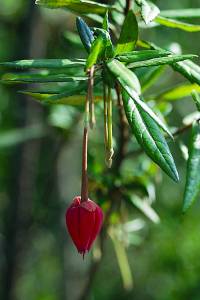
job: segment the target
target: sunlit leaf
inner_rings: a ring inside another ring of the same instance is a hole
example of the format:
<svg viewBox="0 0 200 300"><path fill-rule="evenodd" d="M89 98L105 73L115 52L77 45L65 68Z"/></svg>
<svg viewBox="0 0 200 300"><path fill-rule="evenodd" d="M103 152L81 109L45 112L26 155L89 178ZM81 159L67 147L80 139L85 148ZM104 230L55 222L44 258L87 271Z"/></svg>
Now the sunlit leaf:
<svg viewBox="0 0 200 300"><path fill-rule="evenodd" d="M136 0L136 2L141 8L141 14L144 21L147 24L154 20L158 15L160 12L159 8L153 3L151 1L141 0Z"/></svg>
<svg viewBox="0 0 200 300"><path fill-rule="evenodd" d="M193 98L193 100L194 100L198 111L200 112L200 97L197 91L199 91L200 93L200 86L194 86L196 87L192 90L191 94Z"/></svg>
<svg viewBox="0 0 200 300"><path fill-rule="evenodd" d="M108 11L107 11L104 17L103 22L102 28L106 31L109 32L109 22L108 15Z"/></svg>
<svg viewBox="0 0 200 300"><path fill-rule="evenodd" d="M142 50L138 51L134 51L125 53L120 55L115 58L121 61L121 62L130 63L134 62L143 61L156 58L165 57L166 57L171 54L170 52L163 50Z"/></svg>
<svg viewBox="0 0 200 300"><path fill-rule="evenodd" d="M184 194L183 207L183 212L186 212L188 208L192 205L197 198L200 192L200 139L200 126L199 122L195 122L192 129L191 142L189 150L189 156L187 168L187 174L185 190Z"/></svg>
<svg viewBox="0 0 200 300"><path fill-rule="evenodd" d="M150 88L158 81L165 69L165 67L163 64L162 66L151 68L148 69L148 73L147 70L141 80L142 90L142 92L144 92L148 90Z"/></svg>
<svg viewBox="0 0 200 300"><path fill-rule="evenodd" d="M125 66L124 65L124 64L115 59L113 59L107 63L107 66L109 70L115 77L117 79L121 82L122 82L126 85L127 85L137 92L139 94L141 94L141 89L140 84L136 75Z"/></svg>
<svg viewBox="0 0 200 300"><path fill-rule="evenodd" d="M196 64L193 62L189 60L187 60L187 61L175 63L172 66L174 70L180 73L191 82L194 83L198 83L196 84L200 85L200 67Z"/></svg>
<svg viewBox="0 0 200 300"><path fill-rule="evenodd" d="M103 35L99 35L92 44L91 50L86 62L86 70L87 70L97 63L98 60L105 51L106 45L104 40L102 36Z"/></svg>
<svg viewBox="0 0 200 300"><path fill-rule="evenodd" d="M139 81L136 75L127 68L120 62L115 59L107 63L107 66L109 70L115 77L122 86L126 91L133 99L150 117L154 119L157 124L172 138L173 138L171 134L167 128L148 106L147 105L146 103L140 100L139 96L141 93L141 89Z"/></svg>
<svg viewBox="0 0 200 300"><path fill-rule="evenodd" d="M151 118L156 122L159 127L163 129L169 136L169 137L173 139L173 137L166 125L161 121L158 117L150 108L145 102L141 100L134 90L131 90L129 86L124 85L124 83L119 80L119 81L124 89L132 99L133 101L137 103L140 108L149 115L150 119Z"/></svg>
<svg viewBox="0 0 200 300"><path fill-rule="evenodd" d="M68 96L60 98L57 100L51 100L53 96L60 95L58 94L51 94L41 93L25 91L22 93L25 94L34 98L44 103L51 104L63 104L73 106L83 106L85 103L86 99L86 95L78 95ZM102 101L102 96L94 96L94 101L97 102Z"/></svg>
<svg viewBox="0 0 200 300"><path fill-rule="evenodd" d="M65 59L36 59L34 60L21 60L10 62L6 62L0 63L0 68L2 67L7 68L24 69L28 69L32 68L37 69L46 69L65 68L80 67L85 65L85 60L83 59L77 59L73 60Z"/></svg>
<svg viewBox="0 0 200 300"><path fill-rule="evenodd" d="M190 96L193 90L200 92L200 86L196 84L182 84L184 85L179 85L171 88L163 92L157 96L155 97L160 100L164 100L171 101L178 100L185 97Z"/></svg>
<svg viewBox="0 0 200 300"><path fill-rule="evenodd" d="M123 92L123 97L124 107L129 124L137 140L141 146L153 161L157 163L173 180L178 181L179 179L175 164L166 141L159 128L155 121L139 106L137 102L132 99L126 92Z"/></svg>
<svg viewBox="0 0 200 300"><path fill-rule="evenodd" d="M67 82L86 81L88 78L84 76L80 77L69 77L65 75L67 74L58 74L60 75L55 74L51 74L47 71L43 71L45 72L35 73L8 73L4 74L1 78L1 82L4 83L36 83L55 82Z"/></svg>
<svg viewBox="0 0 200 300"><path fill-rule="evenodd" d="M143 199L143 200L139 198L139 197L135 195L131 195L130 197L130 201L149 219L156 224L160 222L160 219L158 215L155 211L150 205L147 200Z"/></svg>
<svg viewBox="0 0 200 300"><path fill-rule="evenodd" d="M160 17L156 17L155 21L160 24L168 27L175 28L190 32L195 32L200 31L200 25L191 24L183 22L176 20L163 17L159 16Z"/></svg>
<svg viewBox="0 0 200 300"><path fill-rule="evenodd" d="M115 55L117 55L126 52L132 51L135 47L138 37L138 26L136 18L134 13L130 10L127 15L122 26L121 32L120 35L115 51Z"/></svg>
<svg viewBox="0 0 200 300"><path fill-rule="evenodd" d="M185 55L172 55L172 54L165 57L163 57L155 58L147 60L135 62L128 64L127 67L132 69L134 68L147 67L154 66L158 66L168 64L173 64L173 63L189 59L196 57L198 56L194 55L189 55L191 54Z"/></svg>
<svg viewBox="0 0 200 300"><path fill-rule="evenodd" d="M96 2L84 0L36 0L36 4L40 5L45 7L54 9L55 8L59 8L68 9L79 14L87 14L91 13L100 14L105 14L107 10L111 10L115 8L114 7L110 5L103 4Z"/></svg>
<svg viewBox="0 0 200 300"><path fill-rule="evenodd" d="M172 64L171 65L173 69L181 74L186 78L192 83L196 83L200 85L200 67L196 64L190 60L185 60L187 61L176 62ZM150 49L163 50L163 49L152 43L145 41L139 41L138 40L137 45L147 49Z"/></svg>
<svg viewBox="0 0 200 300"><path fill-rule="evenodd" d="M182 18L180 19L189 18L200 18L200 9L198 8L187 8L189 9L185 9L163 10L160 13L160 15L167 18Z"/></svg>

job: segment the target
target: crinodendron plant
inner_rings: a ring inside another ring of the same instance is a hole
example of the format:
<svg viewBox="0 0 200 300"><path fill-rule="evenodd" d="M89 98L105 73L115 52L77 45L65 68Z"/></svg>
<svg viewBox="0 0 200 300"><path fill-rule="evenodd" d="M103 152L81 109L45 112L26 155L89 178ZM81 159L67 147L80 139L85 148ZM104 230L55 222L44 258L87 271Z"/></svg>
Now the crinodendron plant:
<svg viewBox="0 0 200 300"><path fill-rule="evenodd" d="M23 92L44 104L85 105L85 120L83 133L82 170L82 185L81 196L76 197L66 214L67 226L78 251L84 255L89 249L100 229L103 217L100 207L88 198L87 155L87 145L89 128L96 130L95 110L100 106L104 123L105 160L107 167L111 169L110 174L119 172L120 162L129 155L127 144L132 142L129 131L127 131L128 124L140 147L131 152L139 154L144 153L156 164L175 182L179 182L179 176L171 153L166 140L172 140L179 134L186 130L191 130L191 143L189 149L187 174L183 205L183 212L187 210L198 196L200 189L200 129L199 116L187 125L171 133L167 126L164 118L169 108L165 101L178 99L191 94L196 104L197 110L200 110L199 86L200 82L200 67L192 61L197 56L190 54L173 53L170 48L166 49L153 43L139 39L140 30L156 26L165 26L189 32L200 31L200 25L192 24L185 21L200 16L200 9L189 9L161 11L157 6L150 1L143 0L127 1L112 1L112 6L86 0L37 0L36 4L52 9L61 8L69 10L78 15L76 20L77 30L81 41L87 53L87 57L83 59L54 59L22 60L11 62L2 62L0 66L3 71L1 78L1 83L41 83L44 89L36 90L27 90ZM151 202L145 200L149 192L144 180L140 180L136 183L123 184L123 180L112 182L106 196L103 189L97 189L101 196L108 198L115 192L115 197L127 199L146 214L151 219L156 222L158 217L151 207ZM147 91L164 73L167 65L187 79L188 83L182 82L180 86L168 87L166 91L153 97L147 95ZM113 144L113 123L112 114L113 110L118 111L118 124L120 131L117 144ZM135 185L142 185L146 193L144 199L132 194ZM105 227L108 226L108 220L114 205L109 207L105 208ZM100 24L98 28L88 26L86 20L91 19ZM57 86L54 90L45 88L46 83L53 83ZM114 238L115 230L109 230L110 237ZM103 176L107 173L102 173L101 183L105 184ZM17 69L15 73L8 71L13 69ZM147 96L143 98L144 91ZM180 20L184 17L184 22Z"/></svg>

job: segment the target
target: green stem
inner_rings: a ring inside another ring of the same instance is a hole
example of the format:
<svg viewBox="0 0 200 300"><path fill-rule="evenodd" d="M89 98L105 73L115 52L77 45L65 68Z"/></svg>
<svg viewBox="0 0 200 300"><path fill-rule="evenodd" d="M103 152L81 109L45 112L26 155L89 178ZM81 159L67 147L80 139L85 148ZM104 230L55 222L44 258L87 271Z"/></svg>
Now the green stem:
<svg viewBox="0 0 200 300"><path fill-rule="evenodd" d="M105 84L103 86L103 91L104 107L104 138L105 148L107 148L108 140L108 131L107 116L107 88Z"/></svg>
<svg viewBox="0 0 200 300"><path fill-rule="evenodd" d="M91 68L89 72L88 85L89 83L88 89L89 105L90 123L90 128L93 129L95 125L96 121L95 114L95 110L94 97L93 93L94 79L94 66L92 67Z"/></svg>
<svg viewBox="0 0 200 300"><path fill-rule="evenodd" d="M111 168L112 164L112 158L114 153L113 149L112 132L112 102L111 93L111 89L109 86L108 90L107 105L107 116L108 134L107 148L106 159L107 163L109 168Z"/></svg>

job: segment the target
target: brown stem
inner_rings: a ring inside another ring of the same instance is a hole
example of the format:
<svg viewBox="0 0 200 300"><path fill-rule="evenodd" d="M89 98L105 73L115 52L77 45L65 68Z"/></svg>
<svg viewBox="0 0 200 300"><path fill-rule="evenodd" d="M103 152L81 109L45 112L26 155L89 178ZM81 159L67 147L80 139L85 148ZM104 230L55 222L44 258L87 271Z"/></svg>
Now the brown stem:
<svg viewBox="0 0 200 300"><path fill-rule="evenodd" d="M125 17L128 13L131 7L131 0L126 0L126 5L124 11L124 12Z"/></svg>
<svg viewBox="0 0 200 300"><path fill-rule="evenodd" d="M88 183L87 166L87 154L88 136L88 127L84 127L83 141L82 152L82 178L81 195L81 201L87 201L88 199Z"/></svg>
<svg viewBox="0 0 200 300"><path fill-rule="evenodd" d="M173 134L174 137L178 136L178 135L183 133L191 128L193 124L193 122L189 124L176 130ZM195 121L200 122L200 118L199 118Z"/></svg>

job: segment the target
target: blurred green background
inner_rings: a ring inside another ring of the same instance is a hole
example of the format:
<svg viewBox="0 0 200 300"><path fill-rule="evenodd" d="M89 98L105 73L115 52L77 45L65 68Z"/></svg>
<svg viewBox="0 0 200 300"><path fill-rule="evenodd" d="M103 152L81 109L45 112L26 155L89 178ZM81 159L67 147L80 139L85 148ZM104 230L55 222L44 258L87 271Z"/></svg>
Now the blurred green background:
<svg viewBox="0 0 200 300"><path fill-rule="evenodd" d="M82 116L72 107L59 106L55 107L42 106L27 97L16 92L23 87L0 85L0 294L0 300L64 300L68 299L109 300L115 299L126 300L132 299L139 300L200 300L200 204L196 203L183 217L181 211L186 165L179 148L179 139L170 145L175 157L181 179L179 184L175 184L161 172L156 173L156 200L153 206L161 220L159 224L154 224L135 208L131 207L129 221L133 220L134 233L127 251L132 277L123 262L123 250L108 237L106 241L105 250L93 282L87 291L88 271L92 257L99 259L98 244L84 261L72 244L65 228L65 210L75 195L80 194ZM37 58L82 57L86 55L77 35L75 25L75 15L68 12L47 10L36 7L32 0L0 0L0 61L6 61L27 58ZM153 41L162 46L166 46L172 42L175 48L179 42L184 53L199 54L200 33L188 33L168 28L159 27L140 31L140 36ZM97 116L100 123L95 132L91 134L89 156L89 166L90 176L94 182L102 176L104 166L101 110L97 108ZM183 116L195 110L191 98L186 98L173 103L173 109L168 122L173 127L180 127ZM199 0L185 0L163 1L153 1L162 9L199 7ZM125 161L122 167L122 174L137 175L136 159L144 170L151 163L143 154L141 158ZM172 84L184 81L182 77L168 70L151 92L164 89L165 83ZM187 132L182 138L187 145L189 136ZM113 244L121 256L117 258ZM120 273L119 263L120 259L123 266ZM128 211L124 208L125 216Z"/></svg>

